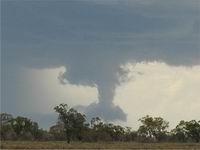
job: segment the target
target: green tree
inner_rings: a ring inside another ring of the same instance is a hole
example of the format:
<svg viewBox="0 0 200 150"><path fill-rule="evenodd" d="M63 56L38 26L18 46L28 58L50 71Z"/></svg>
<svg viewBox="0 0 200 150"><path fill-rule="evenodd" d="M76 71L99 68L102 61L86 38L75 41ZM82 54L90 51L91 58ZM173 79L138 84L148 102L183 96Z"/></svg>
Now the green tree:
<svg viewBox="0 0 200 150"><path fill-rule="evenodd" d="M0 121L1 125L7 124L10 123L10 122L13 118L14 117L10 114L4 113L0 113Z"/></svg>
<svg viewBox="0 0 200 150"><path fill-rule="evenodd" d="M172 130L172 134L173 132L175 136L178 140L178 141L185 142L188 140L192 140L196 142L199 142L200 140L200 121L193 120L189 121L182 121L184 120L180 121L179 123L176 127L176 128Z"/></svg>
<svg viewBox="0 0 200 150"><path fill-rule="evenodd" d="M186 134L189 136L187 137L189 137L195 141L195 142L199 142L200 140L200 121L192 120L190 121L185 123Z"/></svg>
<svg viewBox="0 0 200 150"><path fill-rule="evenodd" d="M137 135L138 137L137 132L138 131L131 131L131 127L125 127L124 132L125 130L125 135L124 140L127 141L136 141L137 139Z"/></svg>
<svg viewBox="0 0 200 150"><path fill-rule="evenodd" d="M73 136L74 136L80 140L82 139L82 135L85 124L84 124L86 120L84 115L78 112L74 109L73 108L69 108L67 104L61 104L55 107L54 106L55 111L59 114L59 121L63 122L64 124L64 130L67 138L67 142L70 143L71 140Z"/></svg>
<svg viewBox="0 0 200 150"><path fill-rule="evenodd" d="M92 118L90 122L91 124L91 128L95 130L102 126L103 124L103 123L99 117L96 117Z"/></svg>
<svg viewBox="0 0 200 150"><path fill-rule="evenodd" d="M11 125L13 129L17 135L18 138L26 139L30 139L37 138L37 137L39 133L39 128L37 123L30 120L30 119L23 117L18 116L18 117L15 118L11 120Z"/></svg>
<svg viewBox="0 0 200 150"><path fill-rule="evenodd" d="M13 139L15 135L15 134L13 130L11 125L11 121L13 118L11 114L4 113L0 113L0 128L1 140Z"/></svg>
<svg viewBox="0 0 200 150"><path fill-rule="evenodd" d="M61 140L65 140L66 138L64 130L64 124L61 122L59 122L55 125L50 127L49 133L53 135L54 139L60 141Z"/></svg>
<svg viewBox="0 0 200 150"><path fill-rule="evenodd" d="M95 137L96 141L101 140L105 140L122 141L124 139L125 133L125 129L122 127L118 125L115 125L111 123L103 123L99 117L96 117L91 119L91 128L95 134L93 135L97 135Z"/></svg>
<svg viewBox="0 0 200 150"><path fill-rule="evenodd" d="M122 141L124 136L125 132L124 128L118 125L115 125L111 123L107 123L109 124L104 124L103 129L104 131L108 133L111 137L113 141Z"/></svg>
<svg viewBox="0 0 200 150"><path fill-rule="evenodd" d="M154 117L154 118L147 115L148 116L143 117L140 119L138 120L143 124L139 127L138 131L139 135L143 136L147 138L154 139L152 140L160 141L166 136L167 130L165 130L169 127L169 123L162 118L160 117Z"/></svg>
<svg viewBox="0 0 200 150"><path fill-rule="evenodd" d="M178 125L177 124L176 128L171 131L172 135L175 139L177 141L182 142L186 142L188 137L187 136L186 126L186 122L182 120L183 121L180 121Z"/></svg>

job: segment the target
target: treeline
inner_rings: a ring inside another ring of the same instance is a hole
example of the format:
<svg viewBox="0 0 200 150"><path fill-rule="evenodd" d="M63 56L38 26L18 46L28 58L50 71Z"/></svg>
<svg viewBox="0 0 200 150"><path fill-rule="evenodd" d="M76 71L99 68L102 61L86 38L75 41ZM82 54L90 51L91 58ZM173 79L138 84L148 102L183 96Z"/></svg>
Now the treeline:
<svg viewBox="0 0 200 150"><path fill-rule="evenodd" d="M58 119L57 124L50 127L49 131L44 130L39 128L38 123L34 122L30 119L23 117L19 116L15 118L11 115L6 113L1 113L0 115L1 127L0 125L1 140L24 140L57 141L67 141L68 143L72 141L94 142L103 141L123 141L146 142L200 142L200 121L193 120L189 121L180 121L178 125L172 130L168 131L169 126L169 122L160 117L155 117L147 116L143 117L138 120L141 124L138 129L139 130L134 131L129 127L124 127L110 123L106 123L102 121L99 117L92 118L90 122L86 122L86 116L83 114L72 108L69 108L67 104L60 104L53 109L58 113Z"/></svg>

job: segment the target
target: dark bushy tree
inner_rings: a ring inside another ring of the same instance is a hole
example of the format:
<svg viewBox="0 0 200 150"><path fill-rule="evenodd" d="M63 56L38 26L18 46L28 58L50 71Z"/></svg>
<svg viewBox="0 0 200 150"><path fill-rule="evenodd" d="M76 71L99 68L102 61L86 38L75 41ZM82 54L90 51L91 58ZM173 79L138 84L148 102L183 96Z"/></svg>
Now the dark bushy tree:
<svg viewBox="0 0 200 150"><path fill-rule="evenodd" d="M180 121L178 125L177 124L176 128L171 131L172 136L174 141L179 142L186 142L188 139L187 135L186 131L187 133L186 129L185 124L186 126L185 121L181 120L183 121Z"/></svg>
<svg viewBox="0 0 200 150"><path fill-rule="evenodd" d="M59 121L63 122L64 126L64 132L65 132L67 139L67 141L69 144L73 136L79 139L80 140L82 139L82 135L85 124L86 118L85 120L85 115L82 114L78 112L74 109L73 108L69 108L67 104L61 104L55 107L54 106L55 111L59 114Z"/></svg>
<svg viewBox="0 0 200 150"><path fill-rule="evenodd" d="M13 129L12 130L11 122L13 118L14 117L10 114L4 113L0 113L0 126L1 140L14 140L16 137L16 135Z"/></svg>
<svg viewBox="0 0 200 150"><path fill-rule="evenodd" d="M32 139L37 139L39 135L39 127L37 123L30 120L30 119L23 117L18 116L18 117L15 118L11 120L11 124L12 128L17 135L17 137L25 140Z"/></svg>
<svg viewBox="0 0 200 150"><path fill-rule="evenodd" d="M192 121L185 122L185 125L186 133L188 136L189 137L196 142L199 142L200 140L200 121L197 122L196 120L190 120Z"/></svg>
<svg viewBox="0 0 200 150"><path fill-rule="evenodd" d="M143 124L139 127L138 132L138 134L141 136L157 141L159 141L164 140L162 139L166 136L167 130L165 130L169 127L169 123L162 118L160 117L154 117L154 118L147 115L148 116L143 117L140 119L138 120Z"/></svg>
<svg viewBox="0 0 200 150"><path fill-rule="evenodd" d="M66 136L64 130L64 123L60 122L57 123L57 124L50 127L49 133L53 135L55 141L56 140L61 141L66 139Z"/></svg>
<svg viewBox="0 0 200 150"><path fill-rule="evenodd" d="M177 125L175 129L172 130L172 132L177 140L181 142L185 142L189 140L191 140L195 142L199 142L200 140L200 121L193 120L189 121L182 121L184 120L180 121L178 125Z"/></svg>

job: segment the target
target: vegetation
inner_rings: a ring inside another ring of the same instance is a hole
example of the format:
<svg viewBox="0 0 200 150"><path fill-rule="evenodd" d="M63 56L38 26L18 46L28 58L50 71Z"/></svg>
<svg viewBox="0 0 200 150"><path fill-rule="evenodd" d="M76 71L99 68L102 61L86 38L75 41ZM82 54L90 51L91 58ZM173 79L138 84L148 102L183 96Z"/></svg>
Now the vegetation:
<svg viewBox="0 0 200 150"><path fill-rule="evenodd" d="M138 129L139 130L134 131L129 127L124 127L111 123L107 123L102 120L98 117L92 118L90 122L87 121L85 115L70 107L66 104L60 104L54 108L55 112L58 113L58 119L57 124L50 127L49 131L44 130L39 128L38 124L30 119L23 117L19 116L15 118L11 115L6 113L1 113L0 116L1 125L0 128L1 138L2 144L0 145L4 148L14 148L20 142L20 145L27 144L32 144L28 141L41 141L36 143L45 148L49 148L46 141L68 141L68 146L65 142L60 145L56 142L51 143L49 146L56 147L57 144L59 147L68 148L72 148L69 146L75 145L75 149L80 147L78 145L84 146L80 148L89 146L91 149L91 145L87 142L94 142L98 143L104 142L108 143L103 146L98 144L93 146L92 148L103 147L107 147L109 143L116 142L120 149L120 145L122 145L122 148L128 146L127 148L138 146L137 142L138 143L148 143L152 142L156 143L161 142L165 143L167 142L176 143L174 142L195 143L193 142L200 143L200 121L193 120L189 121L182 121L177 125L175 129L168 132L169 122L160 117L156 117L146 116L139 119L141 124ZM15 142L8 142L8 140L17 141ZM31 148L35 148L34 146L30 146ZM81 141L81 144L76 144ZM156 146L160 146L159 144Z"/></svg>
<svg viewBox="0 0 200 150"><path fill-rule="evenodd" d="M200 121L197 122L196 120L193 120L189 121L181 121L172 132L173 132L178 141L186 142L189 139L198 143L200 140Z"/></svg>
<svg viewBox="0 0 200 150"><path fill-rule="evenodd" d="M146 138L148 138L151 142L151 140L155 141L159 141L158 142L164 139L165 137L166 139L167 131L166 129L169 127L169 122L165 121L164 119L160 117L156 117L154 118L147 115L147 116L144 117L138 120L143 124L139 127L138 132L138 134L143 137Z"/></svg>
<svg viewBox="0 0 200 150"><path fill-rule="evenodd" d="M63 123L64 131L65 134L67 139L67 142L70 143L72 136L73 136L79 139L80 141L82 138L82 133L85 126L84 122L86 121L85 117L86 116L82 114L77 112L76 110L72 108L68 108L67 104L59 104L61 105L57 106L54 108L57 113L59 113L59 122L62 123Z"/></svg>

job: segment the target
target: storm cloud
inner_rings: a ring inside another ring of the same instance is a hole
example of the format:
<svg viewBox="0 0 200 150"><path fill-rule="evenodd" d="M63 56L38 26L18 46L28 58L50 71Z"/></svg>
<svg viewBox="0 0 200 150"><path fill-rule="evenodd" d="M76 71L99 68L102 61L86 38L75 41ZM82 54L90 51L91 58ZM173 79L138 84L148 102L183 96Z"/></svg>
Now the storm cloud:
<svg viewBox="0 0 200 150"><path fill-rule="evenodd" d="M9 105L9 92L12 86L13 90L18 85L16 77L21 67L39 69L54 68L62 66L66 66L66 72L63 72L58 78L62 84L68 84L62 81L67 81L71 84L82 85L88 85L97 87L98 91L98 102L90 104L89 106L78 106L84 108L86 114L90 117L99 116L106 120L119 120L126 121L126 115L120 106L116 106L113 102L116 87L120 84L119 76L126 78L126 74L121 66L127 63L159 61L175 66L184 66L189 67L200 64L200 53L199 34L200 18L199 11L200 5L198 0L192 0L188 1L176 0L163 1L153 0L128 0L122 1L118 0L110 1L92 1L88 0L82 1L22 1L8 1L2 0L2 59L2 83L3 87L2 100L2 105Z"/></svg>

